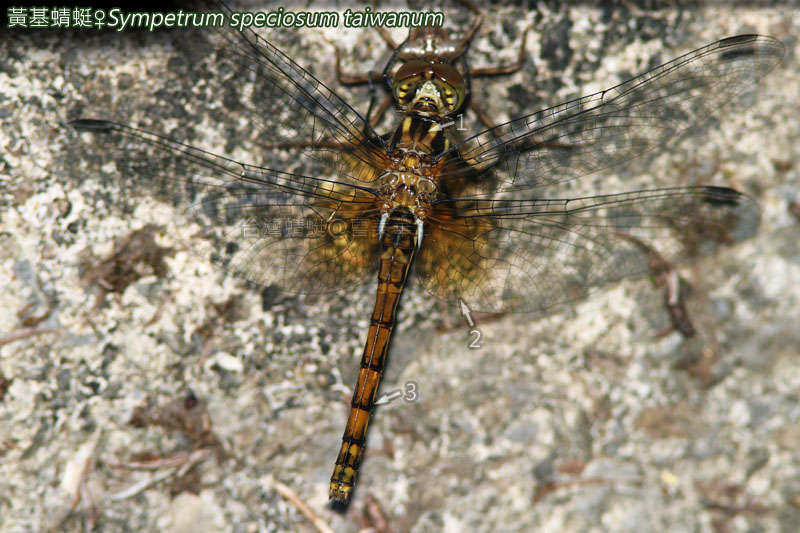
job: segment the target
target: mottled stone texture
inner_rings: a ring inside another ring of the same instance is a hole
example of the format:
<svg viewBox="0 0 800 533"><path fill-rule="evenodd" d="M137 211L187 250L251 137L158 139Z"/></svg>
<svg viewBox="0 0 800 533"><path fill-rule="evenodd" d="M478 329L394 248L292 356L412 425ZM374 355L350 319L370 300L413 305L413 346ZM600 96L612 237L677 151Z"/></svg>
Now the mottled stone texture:
<svg viewBox="0 0 800 533"><path fill-rule="evenodd" d="M545 320L508 316L480 323L482 348L469 350L467 330L455 309L440 309L413 285L404 298L383 391L417 382L419 402L395 401L377 410L354 503L344 516L327 510L327 491L369 313L372 288L317 300L256 289L211 266L202 229L171 194L139 177L153 162L114 154L117 146L69 131L63 121L79 117L120 118L245 159L244 142L270 139L254 118L236 110L242 73L216 71L210 44L202 32L115 33L6 30L0 37L0 332L0 348L0 531L84 530L94 523L99 531L312 531L312 525L274 488L273 479L291 488L336 531L358 531L367 496L376 497L394 531L800 531L800 222L787 207L800 197L800 11L784 2L762 9L711 7L680 10L606 9L529 2L540 8L486 6L486 18L469 54L476 67L513 59L524 28L531 24L525 69L511 76L475 81L474 96L497 121L592 92L718 38L741 33L769 33L787 44L786 64L767 79L747 113L725 117L699 142L675 142L647 166L607 174L636 184L637 174L671 176L675 184L732 184L754 196L764 209L758 235L718 254L680 267L694 288L687 302L699 334L688 341L676 333L656 335L669 323L658 292L645 280L623 282ZM272 32L276 44L334 88L332 40L342 48L348 71L382 66L387 49L374 31L339 28L322 32L304 29ZM169 459L197 466L179 475L167 465L153 472L119 468L120 463L158 464ZM144 227L152 236L134 235L142 251L119 254L123 239ZM466 26L470 17L457 6L446 5L447 24ZM151 409L150 424L129 424L136 408ZM341 89L363 112L366 91ZM264 117L279 116L264 90ZM445 317L458 327L440 332Z"/></svg>

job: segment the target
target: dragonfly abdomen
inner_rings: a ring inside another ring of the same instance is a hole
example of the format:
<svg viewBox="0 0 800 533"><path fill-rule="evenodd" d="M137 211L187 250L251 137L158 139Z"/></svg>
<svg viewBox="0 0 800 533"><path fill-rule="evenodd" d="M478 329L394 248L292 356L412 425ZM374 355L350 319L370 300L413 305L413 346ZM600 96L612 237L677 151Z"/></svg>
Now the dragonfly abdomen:
<svg viewBox="0 0 800 533"><path fill-rule="evenodd" d="M377 296L361 361L358 378L351 403L350 412L342 440L342 444L331 479L329 496L335 503L346 505L349 501L363 455L367 428L388 354L388 346L396 320L397 309L417 248L417 233L413 215L405 209L397 209L390 215L381 238L383 251L379 259Z"/></svg>

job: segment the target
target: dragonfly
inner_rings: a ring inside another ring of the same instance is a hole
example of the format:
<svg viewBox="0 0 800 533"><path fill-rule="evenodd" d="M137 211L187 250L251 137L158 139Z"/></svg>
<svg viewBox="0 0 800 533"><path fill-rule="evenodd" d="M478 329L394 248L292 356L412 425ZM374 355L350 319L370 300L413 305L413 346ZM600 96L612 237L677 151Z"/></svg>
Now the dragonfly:
<svg viewBox="0 0 800 533"><path fill-rule="evenodd" d="M230 245L215 258L229 269L262 286L280 286L285 292L319 295L347 293L373 280L377 289L347 423L330 482L329 497L337 507L350 503L365 450L368 426L387 359L401 297L412 274L426 293L451 305L466 302L474 312L544 315L586 296L593 289L625 278L648 275L652 265L646 248L652 243L666 260L677 261L751 235L759 224L759 208L750 197L729 187L710 185L672 186L655 178L657 187L630 190L600 173L663 149L725 113L740 109L762 79L781 62L785 47L771 36L739 35L708 44L606 90L524 115L462 139L451 124L468 99L466 73L446 57L433 55L405 60L391 76L392 99L399 114L395 128L382 133L347 101L259 33L224 28L214 60L228 66L240 106L248 110L254 149L244 157L214 153L169 135L106 119L78 118L69 123L78 131L108 136L123 149L149 157L156 151L167 159L145 167L163 186L179 188L196 213L222 232L219 240Z"/></svg>

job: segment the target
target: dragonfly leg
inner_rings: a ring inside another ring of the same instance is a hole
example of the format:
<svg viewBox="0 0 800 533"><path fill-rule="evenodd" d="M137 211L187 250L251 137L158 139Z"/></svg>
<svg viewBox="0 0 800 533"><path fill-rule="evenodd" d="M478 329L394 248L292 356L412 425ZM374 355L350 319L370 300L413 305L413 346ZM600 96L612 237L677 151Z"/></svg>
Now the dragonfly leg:
<svg viewBox="0 0 800 533"><path fill-rule="evenodd" d="M531 28L527 27L523 34L521 44L516 61L512 64L501 66L495 66L469 70L469 75L472 77L488 77L502 75L510 75L520 70L525 62L527 36Z"/></svg>
<svg viewBox="0 0 800 533"><path fill-rule="evenodd" d="M393 99L390 95L386 95L372 116L369 120L371 126L375 127L380 121L385 114L388 109L392 106Z"/></svg>
<svg viewBox="0 0 800 533"><path fill-rule="evenodd" d="M372 84L383 80L383 74L381 73L371 71L365 74L354 74L344 73L341 66L341 49L334 43L330 43L333 45L335 52L335 70L337 78L340 84L348 86L355 85L359 85Z"/></svg>
<svg viewBox="0 0 800 533"><path fill-rule="evenodd" d="M401 44L395 43L395 42L388 31L384 28L376 25L375 29L379 34L384 41L391 50L395 50L399 48Z"/></svg>
<svg viewBox="0 0 800 533"><path fill-rule="evenodd" d="M481 25L482 23L482 16L476 8L467 2L464 2L469 8L475 11L478 15L470 28L461 39L456 47L454 53L450 56L450 60L452 61L460 57L465 53L470 42Z"/></svg>
<svg viewBox="0 0 800 533"><path fill-rule="evenodd" d="M516 62L509 65L488 67L477 69L471 69L467 72L469 77L487 77L512 74L520 70L524 64L525 60L527 35L531 27L528 27L523 34L520 48ZM468 107L473 111L479 120L486 128L491 129L496 126L479 104L474 99L470 99ZM477 27L474 26L468 36L471 39ZM477 22L480 23L480 17Z"/></svg>

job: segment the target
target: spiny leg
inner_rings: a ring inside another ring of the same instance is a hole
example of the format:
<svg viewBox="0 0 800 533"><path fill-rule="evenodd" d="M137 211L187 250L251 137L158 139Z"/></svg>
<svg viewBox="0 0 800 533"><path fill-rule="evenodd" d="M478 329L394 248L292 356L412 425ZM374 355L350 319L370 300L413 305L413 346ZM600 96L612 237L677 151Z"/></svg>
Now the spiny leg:
<svg viewBox="0 0 800 533"><path fill-rule="evenodd" d="M372 110L375 98L375 83L378 82L388 83L386 68L380 73L373 72L371 71L365 74L347 74L343 72L341 65L341 49L334 43L330 43L334 46L335 52L335 70L338 82L344 86L369 85L370 99L370 103L366 117L368 123L373 126L380 122L386 111L392 105L392 98L390 95L381 102L373 117ZM377 27L375 28L391 50L397 51L401 45L396 44L393 40L391 36L385 28ZM394 61L394 57L389 63Z"/></svg>
<svg viewBox="0 0 800 533"><path fill-rule="evenodd" d="M382 100L373 116L372 109L374 102L374 82L383 80L383 74L372 72L365 74L347 74L343 72L341 65L341 49L334 43L329 41L335 51L335 72L339 83L346 86L369 84L371 96L369 108L366 117L370 126L375 127L392 104L392 98L389 94ZM298 140L260 145L266 149L326 148L340 150L353 149L349 144L330 140ZM388 33L380 32L390 46L394 44Z"/></svg>
<svg viewBox="0 0 800 533"><path fill-rule="evenodd" d="M510 75L515 73L521 69L525 61L527 35L531 29L530 25L524 32L522 38L520 47L516 61L511 64L503 66L495 66L469 70L469 75L473 77L488 77L502 75Z"/></svg>
<svg viewBox="0 0 800 533"><path fill-rule="evenodd" d="M479 69L471 69L467 72L469 77L489 77L503 75L510 75L520 70L524 64L525 60L527 36L531 28L527 27L523 34L521 44L516 61L510 65L487 67ZM496 125L478 103L474 99L470 99L468 107L474 112L480 122L488 129L496 128Z"/></svg>
<svg viewBox="0 0 800 533"><path fill-rule="evenodd" d="M393 103L393 99L391 95L386 95L372 117L369 120L370 125L374 128L385 114L387 110L391 107Z"/></svg>
<svg viewBox="0 0 800 533"><path fill-rule="evenodd" d="M470 42L473 38L482 23L482 16L479 11L467 3L464 4L474 10L478 15L472 25L459 42L454 53L449 56L450 61L454 61L463 55L466 51Z"/></svg>
<svg viewBox="0 0 800 533"><path fill-rule="evenodd" d="M336 44L331 42L331 44L334 48L335 52L335 72L339 83L346 86L371 84L377 82L382 81L383 77L382 73L379 73L371 71L365 74L350 74L344 73L341 64L341 50Z"/></svg>

